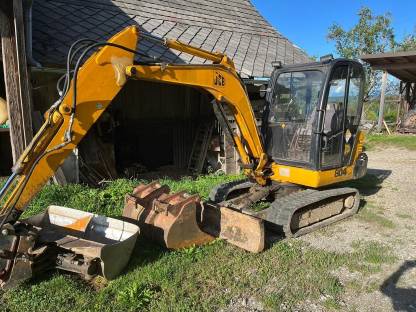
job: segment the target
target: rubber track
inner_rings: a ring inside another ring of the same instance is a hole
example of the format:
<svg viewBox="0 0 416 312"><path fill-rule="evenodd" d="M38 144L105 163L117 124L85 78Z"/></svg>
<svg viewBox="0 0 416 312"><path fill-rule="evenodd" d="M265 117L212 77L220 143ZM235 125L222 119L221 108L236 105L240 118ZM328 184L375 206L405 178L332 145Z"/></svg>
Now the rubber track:
<svg viewBox="0 0 416 312"><path fill-rule="evenodd" d="M227 200L227 196L232 192L236 190L247 188L249 188L255 184L255 183L251 182L247 179L241 179L243 180L238 180L229 182L227 183L221 184L212 189L209 196L209 200L214 203L219 203Z"/></svg>
<svg viewBox="0 0 416 312"><path fill-rule="evenodd" d="M311 232L355 214L358 210L360 201L359 193L357 189L345 187L327 190L307 190L296 192L278 199L272 203L271 207L259 212L254 213L251 211L243 211L246 213L258 217L274 224L281 225L286 237L297 237ZM354 205L351 209L345 209L342 213L303 228L294 233L291 230L290 226L293 214L298 210L302 208L324 200L333 197L338 197L344 195L354 195L355 198Z"/></svg>
<svg viewBox="0 0 416 312"><path fill-rule="evenodd" d="M257 212L247 209L243 210L243 213L254 216L279 226L281 226L284 233L287 238L294 237L298 237L319 229L353 215L357 213L360 202L360 197L358 189L346 187L327 190L314 190L308 189L296 192L279 198L272 203L270 208ZM355 198L354 205L351 209L345 209L342 213L303 228L293 233L290 227L291 221L293 216L296 211L305 207L332 197L338 197L343 195L354 195ZM210 193L209 199L216 204L227 200L228 194L239 189L249 188L255 184L247 179L243 179L222 184L215 187Z"/></svg>

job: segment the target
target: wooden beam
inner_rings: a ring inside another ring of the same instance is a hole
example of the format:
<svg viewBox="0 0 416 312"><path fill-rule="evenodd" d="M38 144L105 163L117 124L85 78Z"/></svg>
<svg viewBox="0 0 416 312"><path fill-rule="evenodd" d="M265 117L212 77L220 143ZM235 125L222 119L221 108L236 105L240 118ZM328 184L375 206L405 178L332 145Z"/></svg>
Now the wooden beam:
<svg viewBox="0 0 416 312"><path fill-rule="evenodd" d="M388 70L386 71L393 70L405 70L416 69L416 63L391 63L389 64L379 64L372 66L372 69L377 70Z"/></svg>
<svg viewBox="0 0 416 312"><path fill-rule="evenodd" d="M32 115L32 102L30 82L26 56L22 0L14 0L10 1L1 1L0 8L0 28L3 62L3 66L10 123L10 134L12 146L13 160L16 161L33 137L31 113Z"/></svg>
<svg viewBox="0 0 416 312"><path fill-rule="evenodd" d="M359 58L365 61L370 60L384 59L393 58L407 57L411 57L411 58L416 56L416 52L414 51L406 51L402 52L398 52L384 53L368 54L360 56Z"/></svg>

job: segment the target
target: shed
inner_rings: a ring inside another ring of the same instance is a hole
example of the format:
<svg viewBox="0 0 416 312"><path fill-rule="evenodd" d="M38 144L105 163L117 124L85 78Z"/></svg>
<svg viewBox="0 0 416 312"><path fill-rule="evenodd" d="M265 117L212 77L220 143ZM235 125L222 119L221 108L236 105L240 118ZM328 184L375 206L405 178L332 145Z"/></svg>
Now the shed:
<svg viewBox="0 0 416 312"><path fill-rule="evenodd" d="M56 98L55 83L62 73L69 47L75 40L86 37L93 39L105 40L128 25L136 25L141 32L159 37L177 39L185 43L211 51L224 52L233 59L242 78L268 78L272 70L272 61L279 60L286 64L309 62L307 54L279 32L263 18L249 0L41 0L35 0L31 10L32 16L28 20L27 48L32 69L33 98L35 110L43 113ZM215 124L209 97L195 89L138 81L130 81L113 103L109 112L80 146L81 172L106 177L122 174L133 176L140 171L153 171L163 167L185 170L189 169L191 155L194 151L195 141L207 131L211 131L211 140L207 145L215 150L221 148L221 164L224 171L237 171L235 151L229 149L227 154L221 129ZM139 42L138 50L150 57L177 63L207 63L203 59L176 52L144 39ZM113 155L111 161L99 169L105 155Z"/></svg>
<svg viewBox="0 0 416 312"><path fill-rule="evenodd" d="M401 120L398 129L407 132L416 132L416 112L413 111L416 109L416 51L406 51L402 52L381 53L364 55L359 58L371 65L371 68L375 70L382 70L386 72L400 80L400 104L398 108L399 112L398 116ZM412 124L407 125L409 122Z"/></svg>

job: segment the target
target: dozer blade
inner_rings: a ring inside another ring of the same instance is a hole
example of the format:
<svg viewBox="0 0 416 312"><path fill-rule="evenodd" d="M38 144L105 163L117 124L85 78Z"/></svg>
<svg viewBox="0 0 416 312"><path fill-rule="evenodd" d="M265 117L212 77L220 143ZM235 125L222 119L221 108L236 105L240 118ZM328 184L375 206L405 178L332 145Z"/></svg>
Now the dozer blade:
<svg viewBox="0 0 416 312"><path fill-rule="evenodd" d="M119 220L73 209L56 206L50 206L45 213L39 214L15 224L5 226L2 231L2 236L0 240L0 285L3 289L13 287L34 276L51 269L59 269L80 274L84 278L88 280L97 275L101 275L109 281L119 275L129 260L139 233L139 227L133 224Z"/></svg>
<svg viewBox="0 0 416 312"><path fill-rule="evenodd" d="M265 247L265 232L263 220L253 217L235 210L207 203L204 207L201 223L204 231L215 237L218 237L238 247L246 250L250 252L257 253L263 251Z"/></svg>
<svg viewBox="0 0 416 312"><path fill-rule="evenodd" d="M197 212L200 211L200 198L196 195L190 195L184 192L170 194L170 190L168 186L160 184L156 181L146 185L142 184L135 188L132 194L126 195L123 216L129 220L135 220L141 229L143 234L151 239L160 243L170 249L177 249L190 247L196 245L206 244L215 238L201 230L197 222Z"/></svg>

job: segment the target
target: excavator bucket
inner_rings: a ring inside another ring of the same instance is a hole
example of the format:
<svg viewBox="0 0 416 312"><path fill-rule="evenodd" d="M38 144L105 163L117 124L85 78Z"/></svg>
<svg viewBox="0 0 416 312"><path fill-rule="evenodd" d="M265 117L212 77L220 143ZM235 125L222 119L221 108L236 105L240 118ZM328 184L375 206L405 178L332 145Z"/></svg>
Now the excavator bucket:
<svg viewBox="0 0 416 312"><path fill-rule="evenodd" d="M0 285L3 289L13 287L39 273L55 268L80 274L84 278L88 280L99 274L109 280L119 275L129 260L139 233L139 226L119 220L64 207L50 206L47 211L16 223L12 226L3 228L0 243Z"/></svg>
<svg viewBox="0 0 416 312"><path fill-rule="evenodd" d="M206 244L215 238L201 230L197 222L200 218L199 216L201 209L201 199L196 195L190 195L184 192L180 192L171 194L168 186L159 184L159 182L155 181L147 185L141 184L135 188L132 194L126 195L123 216L129 220L133 220L137 222L144 235L170 249L177 249L186 248L192 246Z"/></svg>

